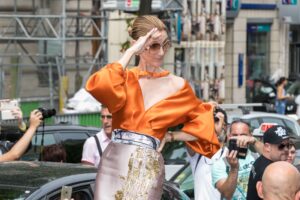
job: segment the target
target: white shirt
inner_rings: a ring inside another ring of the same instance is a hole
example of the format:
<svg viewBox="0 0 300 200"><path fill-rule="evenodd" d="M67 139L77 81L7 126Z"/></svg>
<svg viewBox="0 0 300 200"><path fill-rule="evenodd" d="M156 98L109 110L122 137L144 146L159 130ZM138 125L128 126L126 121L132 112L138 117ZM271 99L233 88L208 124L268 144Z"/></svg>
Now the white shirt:
<svg viewBox="0 0 300 200"><path fill-rule="evenodd" d="M194 177L194 188L195 200L217 200L221 199L221 195L217 189L213 186L212 181L212 177L211 173L212 169L212 164L218 160L223 158L225 156L225 152L221 150L223 149L223 148L216 152L215 155L210 159L197 153L192 157L190 157L190 166L191 166ZM200 155L201 157L196 167L196 164Z"/></svg>
<svg viewBox="0 0 300 200"><path fill-rule="evenodd" d="M85 141L83 148L82 157L81 161L84 161L95 164L93 165L98 168L100 161L101 157L100 157L98 148L94 136L90 137ZM99 140L100 145L102 149L102 152L105 152L104 151L111 140L108 138L103 129L100 129L102 130L98 133L96 135Z"/></svg>

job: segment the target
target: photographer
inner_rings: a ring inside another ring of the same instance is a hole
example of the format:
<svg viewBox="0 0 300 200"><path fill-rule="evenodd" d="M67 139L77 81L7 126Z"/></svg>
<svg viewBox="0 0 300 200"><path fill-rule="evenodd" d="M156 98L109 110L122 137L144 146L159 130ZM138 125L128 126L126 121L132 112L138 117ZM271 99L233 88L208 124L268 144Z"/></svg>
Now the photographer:
<svg viewBox="0 0 300 200"><path fill-rule="evenodd" d="M23 154L26 150L31 141L32 138L36 132L36 130L42 121L42 119L43 117L41 112L37 110L33 110L30 115L30 125L26 132L24 134L16 143L11 149L11 150L6 153L2 155L0 155L0 162L11 161L19 159Z"/></svg>
<svg viewBox="0 0 300 200"><path fill-rule="evenodd" d="M248 123L244 121L240 120L232 121L230 128L228 136L228 143L233 144L235 147L231 150L231 144L230 148L226 147L222 148L226 155L223 159L219 159L217 162L213 163L212 170L212 181L215 188L221 193L222 199L246 199L247 188L248 180L251 168L257 156L249 150L248 145L254 147L257 152L261 152L263 145L258 141L251 135L250 127Z"/></svg>
<svg viewBox="0 0 300 200"><path fill-rule="evenodd" d="M225 156L221 148L211 159L197 153L187 146L186 146L194 178L194 194L195 200L212 199L220 199L220 194L217 189L216 190L212 184L211 175L212 164ZM214 115L215 127L215 131L217 134L219 142L222 148L226 138L227 124L227 115L225 111L220 108L215 107Z"/></svg>

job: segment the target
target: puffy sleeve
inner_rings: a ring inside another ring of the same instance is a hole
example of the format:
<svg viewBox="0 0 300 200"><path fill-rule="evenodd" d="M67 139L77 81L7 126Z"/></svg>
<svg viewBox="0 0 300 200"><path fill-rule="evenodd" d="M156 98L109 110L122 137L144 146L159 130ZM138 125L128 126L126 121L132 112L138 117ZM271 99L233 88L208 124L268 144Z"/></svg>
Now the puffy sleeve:
<svg viewBox="0 0 300 200"><path fill-rule="evenodd" d="M118 63L113 63L107 65L92 75L91 75L86 84L86 90L96 99L103 104L107 106L110 112L113 113L119 110L124 105L126 100L125 86L125 73L122 66Z"/></svg>
<svg viewBox="0 0 300 200"><path fill-rule="evenodd" d="M196 152L200 154L210 158L217 152L220 147L216 133L215 134L213 115L213 109L211 105L209 104L203 103L199 103L199 105L188 114L188 117L189 121L187 121L182 129L183 131L192 135L198 138L198 140L194 141L190 141L186 142L187 145Z"/></svg>

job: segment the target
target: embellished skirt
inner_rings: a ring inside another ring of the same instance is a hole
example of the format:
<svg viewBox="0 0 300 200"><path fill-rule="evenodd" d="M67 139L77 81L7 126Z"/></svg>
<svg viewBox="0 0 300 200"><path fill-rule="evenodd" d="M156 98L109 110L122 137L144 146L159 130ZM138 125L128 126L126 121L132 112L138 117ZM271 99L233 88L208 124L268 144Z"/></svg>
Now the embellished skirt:
<svg viewBox="0 0 300 200"><path fill-rule="evenodd" d="M159 140L155 138L134 132L119 130L114 130L112 138L112 142L108 145L103 154L100 163L96 180L94 199L97 200L160 200L163 192L164 172L164 163L162 155L156 151L159 145Z"/></svg>

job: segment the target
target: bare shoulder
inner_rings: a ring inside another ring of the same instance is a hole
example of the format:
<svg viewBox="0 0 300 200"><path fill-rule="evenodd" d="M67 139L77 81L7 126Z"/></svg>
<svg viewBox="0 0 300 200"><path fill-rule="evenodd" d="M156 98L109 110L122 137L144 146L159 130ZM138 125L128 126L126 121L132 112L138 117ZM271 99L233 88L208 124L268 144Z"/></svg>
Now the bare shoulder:
<svg viewBox="0 0 300 200"><path fill-rule="evenodd" d="M181 77L171 74L170 73L169 77L173 86L175 86L173 87L177 89L175 90L179 90L183 88L185 84L185 80Z"/></svg>

